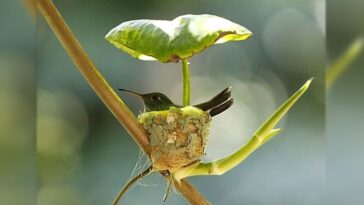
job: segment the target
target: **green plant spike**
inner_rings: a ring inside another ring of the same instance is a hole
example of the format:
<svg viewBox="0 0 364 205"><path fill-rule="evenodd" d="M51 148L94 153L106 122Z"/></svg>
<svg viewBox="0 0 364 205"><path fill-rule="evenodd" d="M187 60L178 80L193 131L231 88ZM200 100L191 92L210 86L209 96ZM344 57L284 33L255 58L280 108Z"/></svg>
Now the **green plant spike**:
<svg viewBox="0 0 364 205"><path fill-rule="evenodd" d="M329 89L337 79L340 76L349 68L351 63L358 57L362 50L364 45L364 40L363 38L359 38L354 41L346 51L336 60L335 60L333 64L327 68L326 75L326 89Z"/></svg>
<svg viewBox="0 0 364 205"><path fill-rule="evenodd" d="M235 167L243 161L252 153L257 149L279 133L281 129L276 129L274 128L282 118L296 102L306 91L310 85L312 79L310 79L295 93L285 102L280 106L270 118L263 123L257 131L256 131L248 142L234 153L228 156L218 160L206 163L202 162L198 162L190 166L184 168L180 170L174 174L175 179L178 181L186 177L194 176L199 175L221 175Z"/></svg>

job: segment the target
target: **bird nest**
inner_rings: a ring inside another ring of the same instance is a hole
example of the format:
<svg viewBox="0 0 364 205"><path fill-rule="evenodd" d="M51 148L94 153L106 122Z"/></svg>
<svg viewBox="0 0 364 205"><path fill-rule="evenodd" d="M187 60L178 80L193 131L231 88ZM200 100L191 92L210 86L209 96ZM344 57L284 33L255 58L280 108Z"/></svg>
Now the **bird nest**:
<svg viewBox="0 0 364 205"><path fill-rule="evenodd" d="M203 155L209 132L211 118L208 113L193 107L189 106L187 107L179 108L171 107L169 110L161 111L146 112L141 114L138 119L148 134L151 148L151 152L150 154L153 166L154 169L162 171L163 170L167 170L173 173L180 168L200 160Z"/></svg>

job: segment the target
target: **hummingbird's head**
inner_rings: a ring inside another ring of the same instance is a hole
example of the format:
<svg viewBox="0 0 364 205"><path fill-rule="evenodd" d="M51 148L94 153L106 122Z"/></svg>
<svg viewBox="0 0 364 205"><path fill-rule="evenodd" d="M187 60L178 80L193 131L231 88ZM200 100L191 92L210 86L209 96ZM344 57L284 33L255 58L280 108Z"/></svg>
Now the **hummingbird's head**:
<svg viewBox="0 0 364 205"><path fill-rule="evenodd" d="M162 93L157 92L142 94L132 91L124 89L119 89L117 90L124 91L125 91L135 95L141 98L143 101L145 107L145 111L149 112L152 111L157 111L168 110L171 106L175 106L175 105L167 96Z"/></svg>

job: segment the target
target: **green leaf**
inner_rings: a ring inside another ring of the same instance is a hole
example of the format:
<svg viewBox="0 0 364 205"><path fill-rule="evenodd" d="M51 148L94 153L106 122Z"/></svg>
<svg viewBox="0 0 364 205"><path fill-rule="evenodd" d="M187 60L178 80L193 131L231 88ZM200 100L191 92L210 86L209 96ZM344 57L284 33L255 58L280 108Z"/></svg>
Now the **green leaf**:
<svg viewBox="0 0 364 205"><path fill-rule="evenodd" d="M163 62L177 62L180 60L187 59L200 52L212 45L229 41L240 41L249 38L253 33L242 26L220 17L212 15L204 14L202 15L185 15L177 17L171 21L163 20L150 20L146 19L129 21L123 23L111 30L105 37L108 41L120 49L134 57L143 60L157 60Z"/></svg>
<svg viewBox="0 0 364 205"><path fill-rule="evenodd" d="M211 162L203 163L205 162L198 162L188 167L184 168L180 170L176 173L174 173L174 177L179 180L186 177L200 175L221 175L230 170L238 165L243 161L252 153L257 149L275 136L280 132L280 129L275 129L275 127L278 123L296 102L306 91L311 83L312 79L310 79L295 93L275 111L275 113L266 120L256 131L248 142L235 152L228 156L218 160Z"/></svg>

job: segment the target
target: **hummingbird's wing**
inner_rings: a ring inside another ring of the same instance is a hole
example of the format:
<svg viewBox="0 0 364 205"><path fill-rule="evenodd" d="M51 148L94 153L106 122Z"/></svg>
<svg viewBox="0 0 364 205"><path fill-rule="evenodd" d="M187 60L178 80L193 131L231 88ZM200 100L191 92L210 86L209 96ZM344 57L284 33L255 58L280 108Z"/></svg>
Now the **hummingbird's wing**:
<svg viewBox="0 0 364 205"><path fill-rule="evenodd" d="M209 101L193 106L205 111L209 112L211 116L215 116L215 115L219 114L227 109L232 106L233 102L233 99L231 95L231 87L228 87L222 91L217 95Z"/></svg>
<svg viewBox="0 0 364 205"><path fill-rule="evenodd" d="M230 98L230 99L222 104L215 107L209 111L210 116L212 117L219 114L223 112L232 106L234 102L233 98Z"/></svg>
<svg viewBox="0 0 364 205"><path fill-rule="evenodd" d="M206 102L196 105L193 106L196 107L202 110L207 111L219 105L227 100L231 97L231 87L228 87L222 91L217 95L210 100Z"/></svg>

